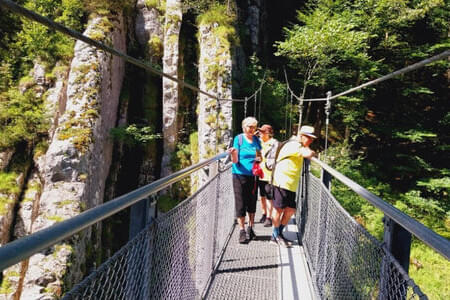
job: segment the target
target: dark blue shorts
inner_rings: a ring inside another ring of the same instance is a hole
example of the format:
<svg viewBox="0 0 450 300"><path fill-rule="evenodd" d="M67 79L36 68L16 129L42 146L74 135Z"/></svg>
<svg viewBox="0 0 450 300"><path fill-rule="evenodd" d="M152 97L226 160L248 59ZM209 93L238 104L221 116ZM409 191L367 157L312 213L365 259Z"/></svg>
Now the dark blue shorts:
<svg viewBox="0 0 450 300"><path fill-rule="evenodd" d="M251 213L256 213L257 188L255 176L250 176L235 174L233 174L233 185L235 200L235 213L236 217L245 217L246 212Z"/></svg>
<svg viewBox="0 0 450 300"><path fill-rule="evenodd" d="M271 185L268 183L270 182L258 180L258 182L259 192L261 197L265 197L267 199L272 200L272 193L270 187L271 189Z"/></svg>
<svg viewBox="0 0 450 300"><path fill-rule="evenodd" d="M274 192L274 197L273 204L275 208L279 208L283 209L287 207L294 208L295 210L296 206L296 193L279 187L273 186Z"/></svg>

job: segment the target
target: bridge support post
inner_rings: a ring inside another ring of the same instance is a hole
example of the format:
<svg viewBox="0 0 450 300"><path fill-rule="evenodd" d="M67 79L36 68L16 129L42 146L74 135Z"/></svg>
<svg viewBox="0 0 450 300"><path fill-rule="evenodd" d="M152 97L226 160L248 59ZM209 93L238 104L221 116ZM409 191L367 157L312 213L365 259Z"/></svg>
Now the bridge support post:
<svg viewBox="0 0 450 300"><path fill-rule="evenodd" d="M384 223L384 241L386 248L395 258L406 272L408 274L411 245L411 233L398 224L392 219L385 215L383 219ZM391 285L395 284L389 280L391 267L387 259L382 262L380 285L381 290L379 294L389 298L393 297L397 299L406 299L407 293L407 282L403 283L404 287L403 289ZM396 295L391 295L389 291L397 291Z"/></svg>
<svg viewBox="0 0 450 300"><path fill-rule="evenodd" d="M147 198L138 202L131 207L130 214L129 240L133 239L134 237L150 223L152 219L156 218L156 201L152 201L151 198Z"/></svg>
<svg viewBox="0 0 450 300"><path fill-rule="evenodd" d="M326 170L322 168L321 174L321 178L322 182L328 190L331 190L331 183L332 175L326 171Z"/></svg>
<svg viewBox="0 0 450 300"><path fill-rule="evenodd" d="M299 199L296 207L300 207L300 213L299 220L296 221L299 227L299 233L298 231L299 236L298 240L300 245L304 244L302 242L305 230L306 222L307 214L308 216L307 209L308 208L307 201L307 182L309 174L310 162L308 159L305 159L303 164L301 180L298 191L299 194L297 198Z"/></svg>
<svg viewBox="0 0 450 300"><path fill-rule="evenodd" d="M388 250L389 250L398 261L405 271L408 273L409 267L410 254L411 246L411 233L402 227L393 220L386 216L384 218L384 241Z"/></svg>

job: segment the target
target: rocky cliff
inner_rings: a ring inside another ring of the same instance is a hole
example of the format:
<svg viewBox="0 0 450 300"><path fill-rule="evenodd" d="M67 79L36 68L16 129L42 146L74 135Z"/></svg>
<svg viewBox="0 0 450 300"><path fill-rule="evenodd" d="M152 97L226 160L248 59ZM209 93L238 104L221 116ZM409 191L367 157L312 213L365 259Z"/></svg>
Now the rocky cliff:
<svg viewBox="0 0 450 300"><path fill-rule="evenodd" d="M145 71L129 68L130 78L124 82L125 66L122 60L79 41L75 44L74 56L69 67L59 64L54 68L52 81L47 80L46 65L36 61L30 74L31 80L20 87L22 93L32 88L36 93L36 97L45 98L45 109L49 118L48 140L33 149L24 145L22 150L25 156L34 157L17 167L14 175L3 180L11 186L7 193L0 189L0 244L38 231L69 218L116 196L127 189L120 186L122 177L134 182L128 187L134 187L150 183L158 177L170 174L173 154L180 142L189 143L185 138L198 128L198 155L201 160L223 151L232 140L232 102L186 92L172 81L160 78ZM130 13L127 20L120 14L99 13L91 14L84 34L123 52L127 50L126 37L132 48L132 56L140 56L174 77L182 78L219 98L232 99L232 68L240 79L243 75L249 54L260 53L267 39L261 29L264 25L266 4L259 0L250 0L237 3L237 15L231 14L226 5L201 12L184 11L180 0L154 1L136 0L135 13ZM100 263L99 250L102 246L100 224L58 244L3 272L2 292L7 299L50 299L59 297ZM110 129L120 124L124 126L135 123L152 127L156 133L161 132L165 141L153 141L144 145L122 147L123 141L113 150L113 142L110 137ZM7 149L0 153L0 170L12 167L18 149ZM188 124L191 131L179 141L180 124ZM232 40L240 33L242 45L234 48ZM127 100L118 105L123 83ZM236 15L245 30L236 33ZM181 36L188 22L190 37ZM178 112L180 100L186 111ZM197 153L186 153L188 159L193 158ZM199 182L208 178L205 172ZM106 181L109 174L111 184L107 186ZM115 154L112 173L109 171ZM196 185L197 176L189 188ZM133 159L134 166L126 166ZM205 17L196 19L199 13ZM218 21L214 14L221 16Z"/></svg>
<svg viewBox="0 0 450 300"><path fill-rule="evenodd" d="M109 130L116 125L118 103L124 72L124 61L79 41L75 45L75 54L71 63L66 92L63 84L56 84L53 90L47 107L55 117L53 123L55 130L45 154L36 161L37 167L30 176L29 187L22 202L15 231L18 236L35 232L76 215L84 210L102 203L106 180L111 162L112 146ZM75 282L79 281L86 272L86 259L92 252L93 247L100 246L99 234L92 234L100 228L88 230L33 256L28 261L3 272L5 277L15 294L23 299L40 299L58 297ZM113 15L98 15L92 14L84 34L100 41L109 43L121 52L126 52L125 33L123 17L119 14Z"/></svg>

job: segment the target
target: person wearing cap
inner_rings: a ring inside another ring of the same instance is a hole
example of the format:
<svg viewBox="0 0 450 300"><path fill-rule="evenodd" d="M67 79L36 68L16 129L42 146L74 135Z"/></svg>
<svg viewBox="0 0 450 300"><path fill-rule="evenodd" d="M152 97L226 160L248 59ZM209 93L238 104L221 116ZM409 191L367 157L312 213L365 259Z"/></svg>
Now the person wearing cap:
<svg viewBox="0 0 450 300"><path fill-rule="evenodd" d="M253 117L247 117L242 122L243 133L235 137L233 143L233 147L228 150L232 157L233 164L232 167L232 177L235 200L235 214L240 228L239 239L239 243L246 243L255 238L256 236L253 229L257 198L256 179L252 171L253 165L255 161L261 161L261 145L259 139L255 134L257 129L257 120ZM249 221L245 231L245 218L247 212Z"/></svg>
<svg viewBox="0 0 450 300"><path fill-rule="evenodd" d="M274 170L273 189L274 198L273 203L275 210L273 218L273 230L271 242L286 247L290 246L290 241L284 238L282 232L292 216L296 211L296 194L301 174L301 170L304 158L310 158L315 154L309 147L315 138L313 127L305 125L300 128L297 135L292 137L289 141L284 144L280 150L276 161L276 165Z"/></svg>
<svg viewBox="0 0 450 300"><path fill-rule="evenodd" d="M258 129L260 133L260 137L262 148L262 160L261 167L264 174L263 178L258 178L258 184L260 195L261 206L262 212L262 216L259 223L264 223L264 227L272 227L272 212L273 208L272 201L272 197L271 193L267 193L266 188L270 181L272 176L272 171L268 169L266 163L270 154L275 150L275 153L278 146L278 142L273 136L273 130L272 126L268 124L265 124Z"/></svg>

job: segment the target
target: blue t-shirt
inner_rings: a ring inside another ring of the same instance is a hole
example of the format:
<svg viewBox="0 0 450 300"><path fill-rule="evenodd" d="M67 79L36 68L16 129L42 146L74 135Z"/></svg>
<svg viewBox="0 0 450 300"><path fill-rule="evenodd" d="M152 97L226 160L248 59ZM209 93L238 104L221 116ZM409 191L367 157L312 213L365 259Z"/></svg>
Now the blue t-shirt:
<svg viewBox="0 0 450 300"><path fill-rule="evenodd" d="M245 175L249 176L253 176L252 171L253 164L255 159L257 150L261 151L261 145L257 137L253 136L252 143L249 143L246 138L242 135L242 143L239 147L239 135L234 138L233 147L238 150L239 155L239 159L238 163L233 163L232 168L232 173L235 174Z"/></svg>

